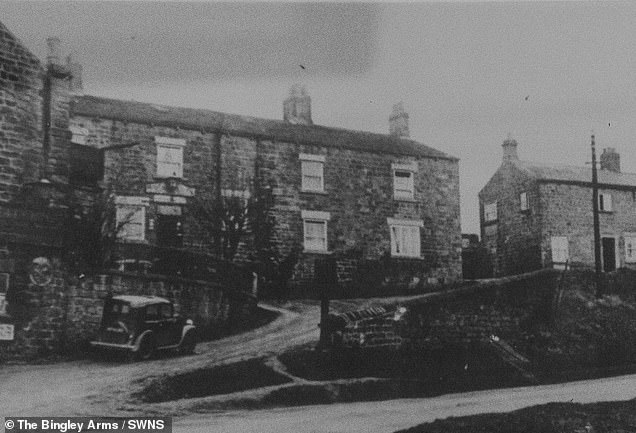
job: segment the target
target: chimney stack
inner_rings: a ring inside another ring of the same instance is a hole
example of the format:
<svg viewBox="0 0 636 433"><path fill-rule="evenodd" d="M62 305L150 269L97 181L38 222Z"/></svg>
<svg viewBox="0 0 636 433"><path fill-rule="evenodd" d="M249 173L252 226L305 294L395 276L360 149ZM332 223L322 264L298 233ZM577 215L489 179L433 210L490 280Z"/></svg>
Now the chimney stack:
<svg viewBox="0 0 636 433"><path fill-rule="evenodd" d="M402 101L397 104L393 105L392 113L389 118L389 132L391 136L398 137L409 137L409 128L408 123L409 115L405 112Z"/></svg>
<svg viewBox="0 0 636 433"><path fill-rule="evenodd" d="M620 154L616 152L615 148L605 148L602 153L600 157L600 166L601 170L605 170L620 173Z"/></svg>
<svg viewBox="0 0 636 433"><path fill-rule="evenodd" d="M61 65L61 40L57 37L49 37L46 41L48 49L47 56L47 64L50 65L52 64L57 65Z"/></svg>
<svg viewBox="0 0 636 433"><path fill-rule="evenodd" d="M72 94L79 95L83 95L83 88L82 75L83 69L81 64L73 61L72 56L68 54L67 59L67 67L70 72L71 76L70 83L70 90Z"/></svg>
<svg viewBox="0 0 636 433"><path fill-rule="evenodd" d="M503 151L503 162L509 161L518 160L517 147L518 143L513 139L509 135L507 139L502 143Z"/></svg>
<svg viewBox="0 0 636 433"><path fill-rule="evenodd" d="M283 107L283 116L284 120L294 124L311 125L313 124L311 117L311 99L307 92L306 87L299 84L296 84L291 87L288 98L284 100Z"/></svg>

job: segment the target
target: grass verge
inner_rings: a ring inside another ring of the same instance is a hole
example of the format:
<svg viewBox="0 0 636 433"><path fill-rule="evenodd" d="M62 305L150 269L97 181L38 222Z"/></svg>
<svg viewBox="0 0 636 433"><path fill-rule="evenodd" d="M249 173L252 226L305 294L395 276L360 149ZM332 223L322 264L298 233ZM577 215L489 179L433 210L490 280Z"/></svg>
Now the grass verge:
<svg viewBox="0 0 636 433"><path fill-rule="evenodd" d="M565 432L580 433L626 433L636 431L636 400L620 402L605 402L589 404L563 403L553 403L521 409L516 411L500 414L484 414L438 420L401 431L398 433L475 433L489 432L512 433L561 433Z"/></svg>

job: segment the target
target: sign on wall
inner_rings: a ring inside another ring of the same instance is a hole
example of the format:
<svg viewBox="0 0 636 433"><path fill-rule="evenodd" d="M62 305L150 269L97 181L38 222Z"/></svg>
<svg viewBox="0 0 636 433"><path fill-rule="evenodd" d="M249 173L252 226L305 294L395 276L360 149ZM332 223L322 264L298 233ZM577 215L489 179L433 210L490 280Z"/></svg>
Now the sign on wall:
<svg viewBox="0 0 636 433"><path fill-rule="evenodd" d="M14 325L12 324L6 324L0 323L0 341L4 340L6 341L10 341L14 339Z"/></svg>
<svg viewBox="0 0 636 433"><path fill-rule="evenodd" d="M7 314L6 310L7 305L6 298L6 293L0 293L0 315L5 315Z"/></svg>

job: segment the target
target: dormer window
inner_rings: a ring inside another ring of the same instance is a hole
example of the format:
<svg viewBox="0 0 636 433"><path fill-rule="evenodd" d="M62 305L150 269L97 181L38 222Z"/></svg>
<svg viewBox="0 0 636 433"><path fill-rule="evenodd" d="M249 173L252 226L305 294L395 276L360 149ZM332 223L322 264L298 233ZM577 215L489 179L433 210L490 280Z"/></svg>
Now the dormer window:
<svg viewBox="0 0 636 433"><path fill-rule="evenodd" d="M414 177L417 170L417 163L400 164L394 163L392 166L393 178L394 198L400 200L398 199L414 200Z"/></svg>
<svg viewBox="0 0 636 433"><path fill-rule="evenodd" d="M157 146L157 177L164 178L183 178L183 149L186 143L185 139L178 139L158 136L154 138Z"/></svg>
<svg viewBox="0 0 636 433"><path fill-rule="evenodd" d="M302 191L309 192L324 192L324 167L325 155L301 154L298 156L301 161L302 183L301 187Z"/></svg>

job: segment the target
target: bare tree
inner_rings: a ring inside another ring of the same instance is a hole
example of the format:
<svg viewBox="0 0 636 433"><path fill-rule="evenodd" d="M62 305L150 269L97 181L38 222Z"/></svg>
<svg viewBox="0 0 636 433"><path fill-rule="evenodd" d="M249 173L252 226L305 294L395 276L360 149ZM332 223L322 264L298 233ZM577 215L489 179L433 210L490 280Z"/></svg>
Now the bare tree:
<svg viewBox="0 0 636 433"><path fill-rule="evenodd" d="M115 200L116 194L109 188L91 197L79 197L73 193L67 201L68 207L63 229L64 233L64 259L69 266L79 272L108 268L113 266L115 262L116 247L119 238L127 226L133 220L135 211L131 211L117 219L116 215L117 207Z"/></svg>

